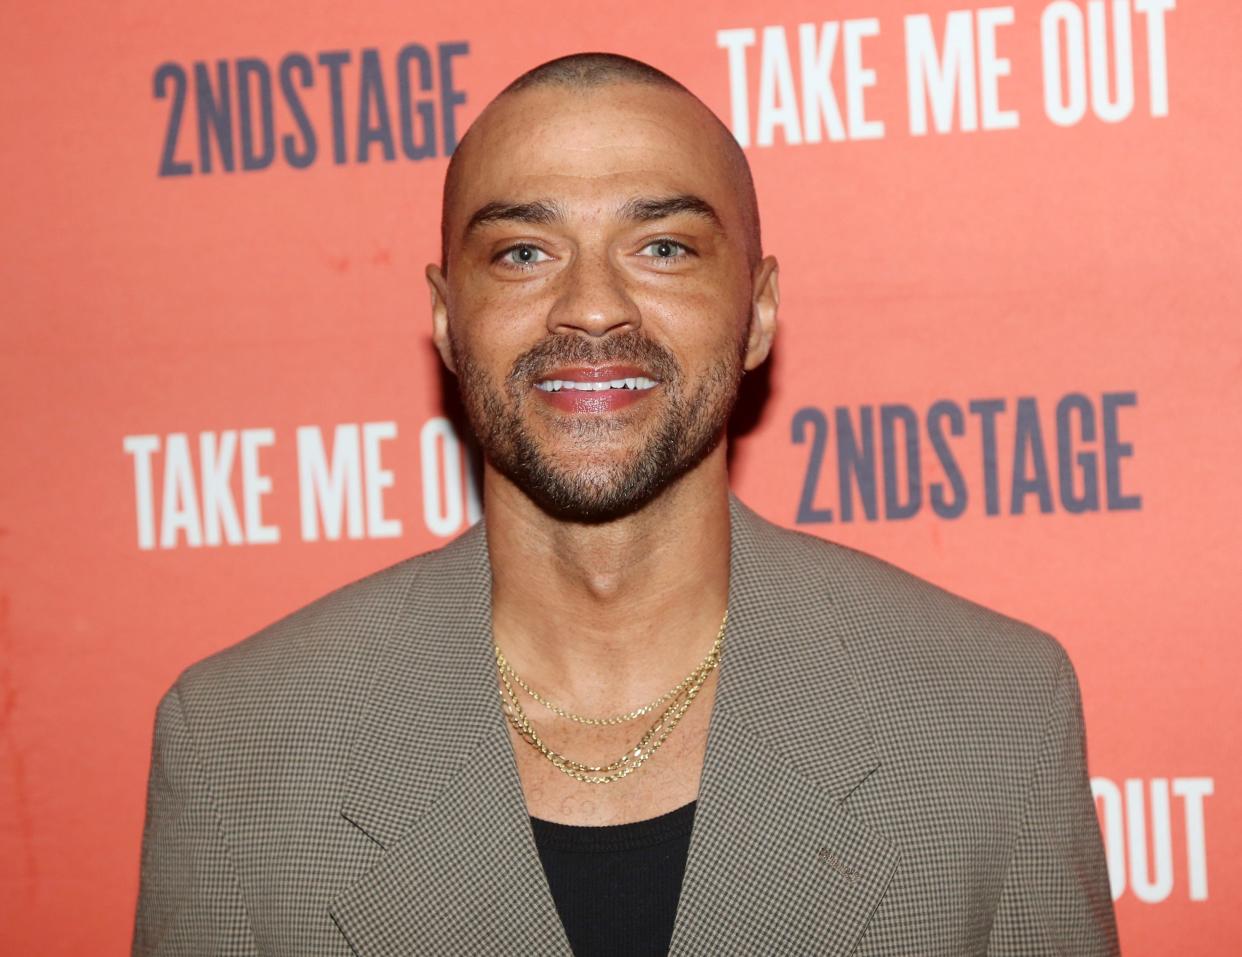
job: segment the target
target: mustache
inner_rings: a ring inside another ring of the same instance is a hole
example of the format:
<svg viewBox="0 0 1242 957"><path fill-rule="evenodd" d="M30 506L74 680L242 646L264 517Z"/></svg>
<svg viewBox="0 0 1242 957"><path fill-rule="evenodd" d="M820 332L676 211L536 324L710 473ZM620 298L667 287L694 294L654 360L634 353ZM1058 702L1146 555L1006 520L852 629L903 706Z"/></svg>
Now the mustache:
<svg viewBox="0 0 1242 957"><path fill-rule="evenodd" d="M645 370L662 383L681 378L681 367L670 351L638 332L629 332L598 339L564 334L548 336L520 355L513 363L508 377L510 386L520 386L539 380L550 370L570 365L632 364Z"/></svg>

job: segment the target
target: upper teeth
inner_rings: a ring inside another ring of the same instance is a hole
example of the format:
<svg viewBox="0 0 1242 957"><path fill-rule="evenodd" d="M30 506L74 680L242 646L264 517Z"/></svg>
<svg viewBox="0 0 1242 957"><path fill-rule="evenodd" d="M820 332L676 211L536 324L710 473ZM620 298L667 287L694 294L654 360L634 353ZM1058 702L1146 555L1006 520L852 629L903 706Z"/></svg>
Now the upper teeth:
<svg viewBox="0 0 1242 957"><path fill-rule="evenodd" d="M620 389L643 390L654 387L655 381L645 377L634 377L622 379L599 381L547 380L536 383L537 387L545 391L558 391L564 389L586 391L600 391L610 389Z"/></svg>

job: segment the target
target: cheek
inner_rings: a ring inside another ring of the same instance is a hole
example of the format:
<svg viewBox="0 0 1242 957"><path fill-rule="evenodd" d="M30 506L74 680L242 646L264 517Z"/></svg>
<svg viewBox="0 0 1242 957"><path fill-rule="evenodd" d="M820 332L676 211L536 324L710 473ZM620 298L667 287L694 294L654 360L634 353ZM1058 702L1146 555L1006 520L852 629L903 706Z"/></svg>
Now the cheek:
<svg viewBox="0 0 1242 957"><path fill-rule="evenodd" d="M700 366L718 361L721 355L736 353L745 334L750 301L737 296L730 296L728 290L714 285L711 289L681 291L677 296L645 296L639 303L647 335L668 346L689 365Z"/></svg>
<svg viewBox="0 0 1242 957"><path fill-rule="evenodd" d="M528 344L546 331L546 319L550 303L548 299L549 291L544 283L541 290L533 283L526 287L521 284L503 285L482 282L462 290L454 298L453 320L463 341L468 338L478 351L504 347L523 342Z"/></svg>
<svg viewBox="0 0 1242 957"><path fill-rule="evenodd" d="M529 311L509 297L476 297L470 298L463 297L457 300L449 317L448 330L456 356L466 355L475 366L485 371L490 379L499 382L505 378L514 359L537 339L542 324L531 322Z"/></svg>

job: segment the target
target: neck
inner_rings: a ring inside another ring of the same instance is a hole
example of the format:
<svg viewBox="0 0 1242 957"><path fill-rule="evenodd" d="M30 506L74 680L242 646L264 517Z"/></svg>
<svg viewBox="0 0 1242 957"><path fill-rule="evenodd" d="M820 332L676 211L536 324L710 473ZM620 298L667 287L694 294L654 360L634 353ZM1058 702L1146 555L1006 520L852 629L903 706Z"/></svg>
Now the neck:
<svg viewBox="0 0 1242 957"><path fill-rule="evenodd" d="M486 531L493 576L493 619L495 638L511 665L537 690L569 709L596 714L624 712L660 696L699 664L714 643L727 602L729 573L729 508L724 442L704 460L639 511L605 524L580 524L551 518L506 478L487 467L484 478Z"/></svg>

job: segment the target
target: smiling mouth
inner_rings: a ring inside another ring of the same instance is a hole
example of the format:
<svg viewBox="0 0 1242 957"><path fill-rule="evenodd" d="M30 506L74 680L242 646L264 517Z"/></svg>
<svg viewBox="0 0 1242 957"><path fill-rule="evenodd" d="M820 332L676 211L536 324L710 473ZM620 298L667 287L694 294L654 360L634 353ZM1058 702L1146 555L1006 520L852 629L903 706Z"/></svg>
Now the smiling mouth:
<svg viewBox="0 0 1242 957"><path fill-rule="evenodd" d="M590 392L599 392L616 390L645 391L654 387L658 383L650 378L641 376L599 381L589 381L566 379L550 379L535 383L535 387L545 392L573 391Z"/></svg>

